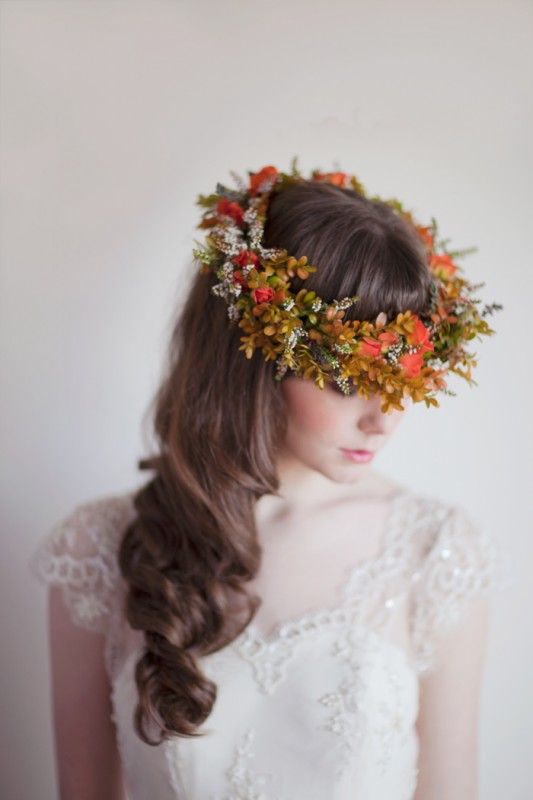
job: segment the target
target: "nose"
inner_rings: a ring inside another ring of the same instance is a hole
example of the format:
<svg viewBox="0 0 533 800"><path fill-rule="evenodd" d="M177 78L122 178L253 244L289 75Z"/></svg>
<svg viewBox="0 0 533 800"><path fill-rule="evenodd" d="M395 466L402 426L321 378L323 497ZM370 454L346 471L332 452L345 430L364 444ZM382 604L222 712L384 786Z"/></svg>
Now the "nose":
<svg viewBox="0 0 533 800"><path fill-rule="evenodd" d="M358 428L368 436L375 435L387 435L392 429L395 423L394 419L396 415L394 411L387 413L381 411L381 401L379 396L371 395L365 402L365 408L358 420Z"/></svg>

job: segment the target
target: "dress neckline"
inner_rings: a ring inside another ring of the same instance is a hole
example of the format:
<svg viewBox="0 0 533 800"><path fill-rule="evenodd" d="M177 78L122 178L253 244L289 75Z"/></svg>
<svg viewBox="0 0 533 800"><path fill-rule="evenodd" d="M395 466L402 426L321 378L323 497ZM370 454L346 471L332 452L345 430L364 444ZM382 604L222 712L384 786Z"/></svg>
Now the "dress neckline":
<svg viewBox="0 0 533 800"><path fill-rule="evenodd" d="M388 574L386 567L395 567L395 558L392 551L399 538L404 534L406 519L403 512L409 507L407 501L413 494L405 487L401 486L391 497L383 526L380 546L376 554L358 561L355 565L349 565L340 584L337 588L337 600L330 606L310 610L291 617L277 624L267 633L262 632L256 625L253 619L235 641L238 645L244 642L247 647L252 647L254 651L271 650L287 642L297 640L306 633L320 628L333 622L344 620L350 612L354 603L357 604L360 598L359 588L367 581L375 583L379 576ZM369 586L369 591L376 587Z"/></svg>

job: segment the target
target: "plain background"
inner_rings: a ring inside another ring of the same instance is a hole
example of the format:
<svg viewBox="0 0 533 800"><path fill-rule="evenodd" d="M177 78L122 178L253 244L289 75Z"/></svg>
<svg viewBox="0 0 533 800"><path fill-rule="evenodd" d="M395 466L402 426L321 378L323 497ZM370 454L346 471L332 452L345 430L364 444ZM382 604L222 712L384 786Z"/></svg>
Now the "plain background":
<svg viewBox="0 0 533 800"><path fill-rule="evenodd" d="M169 0L3 0L1 8L2 324L2 455L3 577L1 583L4 798L52 800L55 796L44 588L29 578L26 561L37 542L75 504L101 494L129 489L145 478L134 466L145 450L140 422L158 379L171 316L187 277L199 213L194 201L236 170L241 175L271 163L286 171L297 153L301 170L339 168L354 174L374 193L399 197L425 223L434 215L454 248L477 246L479 251L462 262L470 281L487 283L480 296L505 307L491 318L498 335L474 342L479 358L475 388L453 375L449 382L458 397L442 397L440 409L413 408L375 467L418 489L464 505L511 552L517 566L514 587L500 596L493 617L481 712L481 799L526 798L532 793L532 638L531 374L528 330L531 326L533 3L474 0L439 2L308 2L173 2Z"/></svg>

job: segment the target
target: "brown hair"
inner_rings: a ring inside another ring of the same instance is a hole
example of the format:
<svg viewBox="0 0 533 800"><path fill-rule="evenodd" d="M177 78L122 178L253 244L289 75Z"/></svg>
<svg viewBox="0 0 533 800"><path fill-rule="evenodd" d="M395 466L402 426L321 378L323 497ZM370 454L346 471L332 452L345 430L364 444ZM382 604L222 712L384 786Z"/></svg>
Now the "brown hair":
<svg viewBox="0 0 533 800"><path fill-rule="evenodd" d="M139 461L138 468L154 470L154 476L134 494L136 517L126 530L118 553L121 572L128 585L125 613L131 627L144 632L145 648L134 669L139 698L135 713L134 728L143 741L154 746L173 735L197 736L197 728L210 714L217 695L217 686L203 675L199 658L229 644L249 624L261 600L247 592L245 584L257 574L261 558L253 514L254 502L264 494L277 493L276 453L285 436L286 421L281 383L273 379L274 367L257 350L249 361L239 349L242 329L229 323L225 301L209 292L216 279L215 273L203 274L196 268L186 300L173 328L163 378L151 404L157 453ZM353 190L315 181L302 181L271 195L263 242L266 247L282 247L297 258L305 254L317 270L304 283L326 301L357 294L361 299L346 312L346 319L374 319L382 310L391 316L409 308L420 314L428 305L430 278L423 244L413 227L382 201L366 199ZM305 284L295 277L291 286L297 290Z"/></svg>

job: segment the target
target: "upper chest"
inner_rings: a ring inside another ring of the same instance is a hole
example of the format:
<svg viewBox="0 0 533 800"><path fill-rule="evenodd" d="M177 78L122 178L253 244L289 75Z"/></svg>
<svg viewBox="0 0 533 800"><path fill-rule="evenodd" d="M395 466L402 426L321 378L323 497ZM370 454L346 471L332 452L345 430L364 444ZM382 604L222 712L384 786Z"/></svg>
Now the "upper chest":
<svg viewBox="0 0 533 800"><path fill-rule="evenodd" d="M354 517L352 505L337 509L330 516L317 519L302 516L299 529L285 529L281 521L273 523L273 527L264 526L259 532L262 551L260 569L254 579L247 584L247 590L261 600L251 627L265 639L298 619L349 606L361 614L359 621L375 607L379 611L380 603L399 596L416 568L419 552L416 509L410 494L401 491L385 504L365 505L361 514Z"/></svg>

